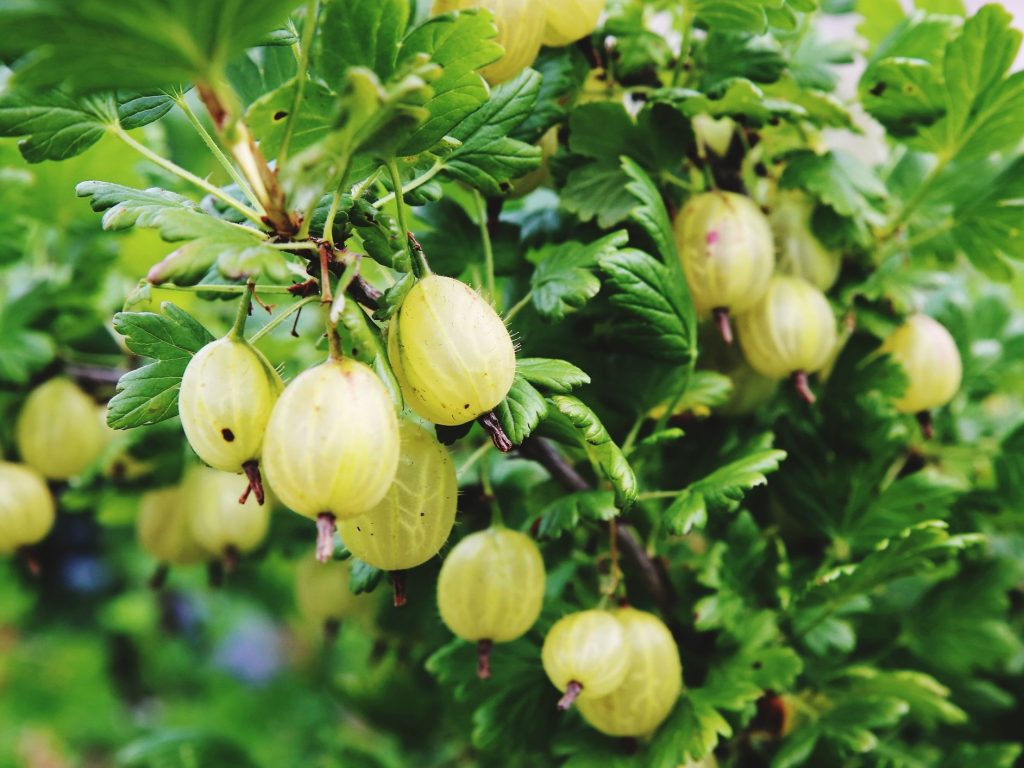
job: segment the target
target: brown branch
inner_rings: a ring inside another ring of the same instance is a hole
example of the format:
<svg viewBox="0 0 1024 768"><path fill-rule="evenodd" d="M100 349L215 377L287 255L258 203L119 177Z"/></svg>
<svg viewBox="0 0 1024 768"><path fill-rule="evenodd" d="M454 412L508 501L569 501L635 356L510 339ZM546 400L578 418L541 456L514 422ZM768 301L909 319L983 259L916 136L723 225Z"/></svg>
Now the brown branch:
<svg viewBox="0 0 1024 768"><path fill-rule="evenodd" d="M672 586L656 561L650 557L636 536L632 527L620 521L617 527L617 541L622 553L636 565L642 575L645 586L650 595L666 615L670 613L674 600L674 596ZM575 492L591 490L591 486L559 452L550 442L542 438L530 437L525 440L519 450L522 455L539 463L548 471L552 478L567 490Z"/></svg>

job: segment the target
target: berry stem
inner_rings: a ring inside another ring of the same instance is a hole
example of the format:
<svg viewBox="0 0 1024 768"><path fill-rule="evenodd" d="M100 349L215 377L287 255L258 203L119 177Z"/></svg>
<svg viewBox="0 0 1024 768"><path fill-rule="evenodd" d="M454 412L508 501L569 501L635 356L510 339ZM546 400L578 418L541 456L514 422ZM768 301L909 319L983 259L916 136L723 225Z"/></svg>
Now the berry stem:
<svg viewBox="0 0 1024 768"><path fill-rule="evenodd" d="M326 563L332 558L334 550L334 542L333 538L336 527L336 520L334 515L329 512L323 512L318 515L316 522L317 530L316 554L317 560L322 563Z"/></svg>
<svg viewBox="0 0 1024 768"><path fill-rule="evenodd" d="M229 545L225 547L222 557L222 561L225 573L231 574L237 569L240 557L240 551L233 545Z"/></svg>
<svg viewBox="0 0 1024 768"><path fill-rule="evenodd" d="M477 420L488 434L496 448L503 453L511 451L514 446L504 429L496 413L492 410L480 416Z"/></svg>
<svg viewBox="0 0 1024 768"><path fill-rule="evenodd" d="M333 292L331 286L331 280L330 263L333 257L333 248L328 242L322 242L319 249L321 277L321 304L324 309L326 332L328 338L330 359L339 360L343 357L340 339L336 328L330 317L333 300Z"/></svg>
<svg viewBox="0 0 1024 768"><path fill-rule="evenodd" d="M721 337L726 344L732 344L734 340L734 336L731 324L730 314L728 309L723 307L713 309L713 316L718 326Z"/></svg>
<svg viewBox="0 0 1024 768"><path fill-rule="evenodd" d="M809 404L814 404L816 401L816 397L810 387L807 374L803 371L798 371L793 374L792 380L796 391L802 400Z"/></svg>
<svg viewBox="0 0 1024 768"><path fill-rule="evenodd" d="M237 310L235 319L228 335L232 338L240 339L244 339L244 333L246 321L251 311L251 304L254 292L255 284L251 279L246 284Z"/></svg>
<svg viewBox="0 0 1024 768"><path fill-rule="evenodd" d="M395 197L396 215L400 230L406 237L406 248L410 254L413 273L418 279L432 273L427 263L422 250L408 229L405 213L404 195L399 167L395 158L388 160L387 166L391 179Z"/></svg>
<svg viewBox="0 0 1024 768"><path fill-rule="evenodd" d="M930 440L934 438L934 426L931 414L928 410L917 412L916 417L921 429L923 435L926 440Z"/></svg>
<svg viewBox="0 0 1024 768"><path fill-rule="evenodd" d="M568 683L565 693L557 703L557 708L561 711L566 711L571 708L573 704L584 688L578 681L573 680Z"/></svg>
<svg viewBox="0 0 1024 768"><path fill-rule="evenodd" d="M18 549L18 554L28 570L31 576L38 578L42 571L41 566L33 550L30 547L24 546Z"/></svg>
<svg viewBox="0 0 1024 768"><path fill-rule="evenodd" d="M258 462L259 461L253 460L243 463L242 467L249 483L239 499L239 504L245 504L251 491L254 494L258 504L263 506L265 499L265 494Z"/></svg>
<svg viewBox="0 0 1024 768"><path fill-rule="evenodd" d="M493 644L491 640L487 639L480 639L477 645L477 675L480 680L487 680L491 678L491 670L490 661Z"/></svg>
<svg viewBox="0 0 1024 768"><path fill-rule="evenodd" d="M212 588L219 588L223 585L224 579L224 567L221 561L217 560L211 560L207 565L208 585Z"/></svg>
<svg viewBox="0 0 1024 768"><path fill-rule="evenodd" d="M398 608L403 607L407 603L406 586L406 570L389 571L393 586L393 607Z"/></svg>
<svg viewBox="0 0 1024 768"><path fill-rule="evenodd" d="M169 574L169 566L166 564L159 564L148 580L148 584L149 588L155 591L162 589L166 582Z"/></svg>
<svg viewBox="0 0 1024 768"><path fill-rule="evenodd" d="M332 645L336 639L340 629L340 621L334 618L330 618L325 620L323 625L324 641L326 645Z"/></svg>

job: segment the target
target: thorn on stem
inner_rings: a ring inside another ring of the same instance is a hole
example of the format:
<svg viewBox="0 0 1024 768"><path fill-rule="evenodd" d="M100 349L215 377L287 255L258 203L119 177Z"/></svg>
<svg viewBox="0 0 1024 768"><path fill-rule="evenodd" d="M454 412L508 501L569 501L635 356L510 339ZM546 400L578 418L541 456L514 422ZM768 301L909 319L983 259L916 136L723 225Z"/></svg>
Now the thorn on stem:
<svg viewBox="0 0 1024 768"><path fill-rule="evenodd" d="M731 324L731 320L729 310L723 307L719 307L714 309L712 313L718 327L721 336L724 342L731 345L734 340L734 336Z"/></svg>
<svg viewBox="0 0 1024 768"><path fill-rule="evenodd" d="M402 607L406 604L407 600L406 589L406 570L389 571L393 586L393 606L397 608Z"/></svg>
<svg viewBox="0 0 1024 768"><path fill-rule="evenodd" d="M798 371L793 374L792 380L794 387L800 398L810 405L816 403L816 397L810 387L807 374L803 371Z"/></svg>
<svg viewBox="0 0 1024 768"><path fill-rule="evenodd" d="M930 411L919 411L916 415L919 424L923 435L925 439L930 440L934 438L934 426Z"/></svg>
<svg viewBox="0 0 1024 768"><path fill-rule="evenodd" d="M478 417L478 421L491 438L493 443L497 449L503 453L511 451L514 446L512 442L503 428L499 419L494 411L490 411Z"/></svg>
<svg viewBox="0 0 1024 768"><path fill-rule="evenodd" d="M259 469L258 461L253 460L244 463L242 467L248 480L248 485L239 499L239 503L244 505L251 491L254 494L258 504L263 506L265 499L265 494L261 476Z"/></svg>
<svg viewBox="0 0 1024 768"><path fill-rule="evenodd" d="M571 708L573 704L584 688L578 681L573 680L568 683L565 693L557 704L557 708L561 711L566 711Z"/></svg>
<svg viewBox="0 0 1024 768"><path fill-rule="evenodd" d="M331 560L334 552L334 535L336 528L336 520L334 514L327 512L323 512L318 515L316 522L317 530L316 557L319 562L325 563Z"/></svg>
<svg viewBox="0 0 1024 768"><path fill-rule="evenodd" d="M492 641L488 639L482 639L478 641L477 650L477 675L479 679L486 680L491 678L490 656L493 645Z"/></svg>

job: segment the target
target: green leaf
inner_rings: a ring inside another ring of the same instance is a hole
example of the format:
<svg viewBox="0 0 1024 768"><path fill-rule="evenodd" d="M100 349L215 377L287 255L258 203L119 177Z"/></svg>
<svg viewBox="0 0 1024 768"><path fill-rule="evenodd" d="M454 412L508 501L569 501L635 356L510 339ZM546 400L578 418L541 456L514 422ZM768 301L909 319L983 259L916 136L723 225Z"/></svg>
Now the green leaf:
<svg viewBox="0 0 1024 768"><path fill-rule="evenodd" d="M350 560L350 572L349 587L351 592L356 595L370 593L376 589L384 575L383 571L353 556Z"/></svg>
<svg viewBox="0 0 1024 768"><path fill-rule="evenodd" d="M705 700L699 688L686 692L665 722L659 729L650 746L650 766L660 768L675 768L688 760L698 760L712 753L721 738L732 737L733 731L727 720L709 703Z"/></svg>
<svg viewBox="0 0 1024 768"><path fill-rule="evenodd" d="M843 216L857 217L870 221L877 221L879 202L887 196L887 190L871 168L867 168L854 154L841 150L834 150L821 155L808 151L801 151L792 157L780 180L780 187L787 189L800 189L810 193Z"/></svg>
<svg viewBox="0 0 1024 768"><path fill-rule="evenodd" d="M414 30L402 43L400 61L404 63L418 54L428 54L433 62L442 66L442 74L433 84L433 96L423 104L429 115L422 125L415 131L402 148L402 154L413 155L432 148L456 126L483 105L488 100L488 88L478 70L500 58L503 49L493 41L497 31L487 10L468 10L455 15L443 15L432 18Z"/></svg>
<svg viewBox="0 0 1024 768"><path fill-rule="evenodd" d="M771 768L794 768L805 764L811 756L820 738L820 732L813 725L809 724L799 728L786 737L771 763Z"/></svg>
<svg viewBox="0 0 1024 768"><path fill-rule="evenodd" d="M586 245L573 241L550 247L537 256L540 260L531 278L533 306L542 317L549 320L561 320L567 315L580 309L599 292L601 283L595 272L602 257L612 254L628 242L628 236L625 231L617 231Z"/></svg>
<svg viewBox="0 0 1024 768"><path fill-rule="evenodd" d="M683 286L673 280L672 270L642 251L629 248L615 251L600 258L598 264L607 277L606 284L612 288L610 301L623 311L624 316L616 325L616 332L629 339L634 351L659 359L682 363L689 363L695 356L693 341L694 325L689 324L693 309Z"/></svg>
<svg viewBox="0 0 1024 768"><path fill-rule="evenodd" d="M937 559L953 556L957 552L982 540L980 535L967 534L953 536L948 533L948 526L940 521L928 521L911 527L891 538L884 540L876 546L875 550L859 562L837 567L817 577L809 586L799 605L800 610L795 619L797 631L804 633L853 599L865 595L869 596L878 588L891 580L931 570Z"/></svg>
<svg viewBox="0 0 1024 768"><path fill-rule="evenodd" d="M117 93L117 114L118 122L124 130L131 130L143 127L160 119L172 109L175 103L171 97L165 94Z"/></svg>
<svg viewBox="0 0 1024 768"><path fill-rule="evenodd" d="M76 186L76 195L89 198L93 211L104 212L103 223L105 229L119 230L137 226L157 229L163 239L170 242L187 241L148 271L147 279L154 283L173 282L180 285L194 285L204 277L215 264L223 277L234 280L264 275L279 281L287 280L288 274L285 252L268 246L266 236L259 231L210 216L186 198L157 188L142 190L105 182L87 181Z"/></svg>
<svg viewBox="0 0 1024 768"><path fill-rule="evenodd" d="M629 178L623 171L616 160L607 159L586 164L571 170L561 191L561 202L563 207L582 221L586 222L596 218L599 228L609 229L626 220L635 206L635 200L626 188Z"/></svg>
<svg viewBox="0 0 1024 768"><path fill-rule="evenodd" d="M31 327L48 309L47 301L31 292L15 296L4 296L0 308L0 381L20 386L26 385L32 376L42 370L55 357L57 350L55 341L49 334Z"/></svg>
<svg viewBox="0 0 1024 768"><path fill-rule="evenodd" d="M556 539L579 526L581 520L606 521L618 516L619 511L615 504L614 494L609 491L591 490L563 496L546 506L542 512L538 529L538 537L545 539Z"/></svg>
<svg viewBox="0 0 1024 768"><path fill-rule="evenodd" d="M280 27L296 4L294 0L254 0L244 3L208 3L185 0L141 0L119 5L114 13L106 0L80 0L55 3L44 0L25 0L17 3L0 5L0 26L5 33L0 41L0 56L8 61L25 56L12 80L17 84L35 89L65 85L73 94L119 88L143 90L163 88L196 81L208 81L219 76L224 66L245 48L264 42L272 31Z"/></svg>
<svg viewBox="0 0 1024 768"><path fill-rule="evenodd" d="M116 429L126 429L159 422L177 415L178 395L184 370L194 354L213 339L210 333L186 312L170 302L161 304L161 314L149 313L117 313L113 321L114 327L125 339L125 344L134 353L154 361L123 375L117 385L117 392L109 403L107 419L109 426Z"/></svg>
<svg viewBox="0 0 1024 768"><path fill-rule="evenodd" d="M317 72L333 90L341 90L346 72L351 67L364 67L374 71L383 82L394 74L400 47L409 19L409 4L404 0L329 0L324 5L319 21L315 65Z"/></svg>
<svg viewBox="0 0 1024 768"><path fill-rule="evenodd" d="M541 148L510 138L508 134L532 112L540 89L540 75L532 70L526 70L515 78L497 87L487 102L452 129L451 135L462 143L445 161L446 173L474 187L489 196L498 195L508 189L510 181L520 177L540 166Z"/></svg>
<svg viewBox="0 0 1024 768"><path fill-rule="evenodd" d="M593 411L576 397L569 395L557 395L548 399L554 408L568 419L577 432L581 443L591 461L612 485L615 492L615 502L618 509L627 510L635 502L637 495L637 482L632 468L619 447L611 438L604 426Z"/></svg>
<svg viewBox="0 0 1024 768"><path fill-rule="evenodd" d="M82 153L101 139L116 118L113 100L106 98L89 98L75 99L59 91L44 93L23 93L11 91L0 94L0 137L23 137L18 146L24 158L32 164L47 160L64 160Z"/></svg>
<svg viewBox="0 0 1024 768"><path fill-rule="evenodd" d="M259 140L261 151L268 157L276 156L286 133L288 118L293 107L297 81L293 79L254 100L246 112L246 120L254 137ZM300 151L310 146L327 134L333 126L337 103L334 94L321 83L307 81L297 115L292 118L292 135L290 147L291 151Z"/></svg>
<svg viewBox="0 0 1024 768"><path fill-rule="evenodd" d="M531 433L546 413L547 405L542 395L522 376L517 373L510 391L496 409L497 414L507 435L514 445L520 445Z"/></svg>
<svg viewBox="0 0 1024 768"><path fill-rule="evenodd" d="M633 298L612 299L613 303L627 307L639 318L657 314L663 319L659 326L670 329L676 344L680 345L680 360L687 361L691 366L696 359L697 343L696 339L697 319L690 293L676 247L676 242L668 210L653 181L641 167L628 158L622 158L623 169L631 179L626 188L639 204L633 210L631 216L647 233L665 264L665 269L655 269L638 257L631 266L620 262L612 267L612 280L628 294L633 293ZM665 314L665 299L671 312L678 320L678 324ZM602 262L601 268L607 270Z"/></svg>
<svg viewBox="0 0 1024 768"><path fill-rule="evenodd" d="M881 670L868 665L849 667L845 672L844 689L843 695L853 697L881 697L898 699L907 704L909 717L930 730L941 724L951 725L965 723L968 718L967 713L949 700L952 691L934 678L922 672L911 670Z"/></svg>
<svg viewBox="0 0 1024 768"><path fill-rule="evenodd" d="M537 142L549 128L564 120L567 112L565 104L571 100L581 88L590 70L585 58L575 46L560 48L544 48L531 67L541 75L541 83L535 107L531 113L512 133L513 138L532 144Z"/></svg>
<svg viewBox="0 0 1024 768"><path fill-rule="evenodd" d="M670 530L678 534L688 533L693 527L701 527L707 522L707 509L735 510L750 489L767 483L767 474L778 470L780 462L786 458L786 451L774 449L758 449L719 467L703 478L691 484L682 491L665 513L665 518ZM759 447L766 441L754 441Z"/></svg>
<svg viewBox="0 0 1024 768"><path fill-rule="evenodd" d="M711 28L721 28L729 31L761 34L767 31L768 22L765 10L768 0L694 0L693 7L696 18Z"/></svg>
<svg viewBox="0 0 1024 768"><path fill-rule="evenodd" d="M557 394L569 394L573 389L590 383L591 379L584 371L564 360L545 358L518 358L516 362L516 372L527 382Z"/></svg>

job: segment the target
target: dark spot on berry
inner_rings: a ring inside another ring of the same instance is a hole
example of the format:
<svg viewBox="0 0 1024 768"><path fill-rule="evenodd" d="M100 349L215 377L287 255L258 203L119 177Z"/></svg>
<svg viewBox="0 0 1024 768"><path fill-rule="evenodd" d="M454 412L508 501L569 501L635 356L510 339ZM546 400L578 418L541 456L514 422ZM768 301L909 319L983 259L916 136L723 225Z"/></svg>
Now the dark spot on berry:
<svg viewBox="0 0 1024 768"><path fill-rule="evenodd" d="M470 405L471 404L468 403L464 404L464 409L469 409Z"/></svg>
<svg viewBox="0 0 1024 768"><path fill-rule="evenodd" d="M763 663L760 661L755 661L752 665L753 669L758 670L759 670L763 667Z"/></svg>
<svg viewBox="0 0 1024 768"><path fill-rule="evenodd" d="M273 114L273 120L277 121L281 120L287 117L288 112L281 110L278 111Z"/></svg>
<svg viewBox="0 0 1024 768"><path fill-rule="evenodd" d="M885 82L879 82L871 88L869 92L874 96L879 97L886 91L887 85Z"/></svg>
<svg viewBox="0 0 1024 768"><path fill-rule="evenodd" d="M357 532L361 532L361 528L357 526Z"/></svg>
<svg viewBox="0 0 1024 768"><path fill-rule="evenodd" d="M231 429L225 428L220 431L224 440L228 442L233 442L235 437Z"/></svg>
<svg viewBox="0 0 1024 768"><path fill-rule="evenodd" d="M425 515L425 513L421 512L419 514L420 517L424 517Z"/></svg>

